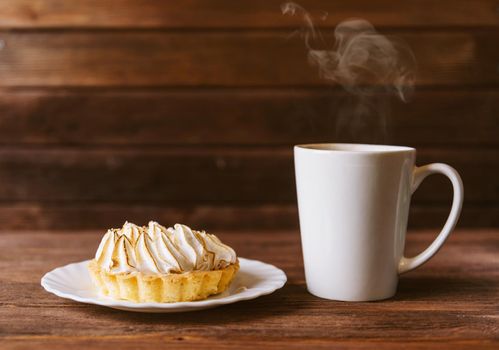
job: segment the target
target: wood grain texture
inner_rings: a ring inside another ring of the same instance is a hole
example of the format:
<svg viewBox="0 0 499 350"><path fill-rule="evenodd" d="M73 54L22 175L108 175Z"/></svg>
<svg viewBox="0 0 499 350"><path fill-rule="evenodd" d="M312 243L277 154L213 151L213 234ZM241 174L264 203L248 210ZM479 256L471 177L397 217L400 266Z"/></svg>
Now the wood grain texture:
<svg viewBox="0 0 499 350"><path fill-rule="evenodd" d="M162 149L101 148L82 150L67 148L41 149L0 148L0 197L0 201L99 201L129 203L138 202L157 202L170 205L186 203L264 203L295 202L294 167L291 147L255 148L204 148L166 147ZM498 162L499 149L419 149L417 165L443 161L458 169L466 186L465 204L495 204L499 194ZM450 203L451 185L444 176L436 176L424 182L415 195L415 203Z"/></svg>
<svg viewBox="0 0 499 350"><path fill-rule="evenodd" d="M348 97L344 92L319 89L220 89L157 90L141 89L127 91L113 89L100 91L76 90L17 89L3 91L0 95L0 143L4 145L124 145L143 146L194 145L289 145L322 141L347 142L369 142L381 137L384 133L371 129L363 132L352 122L349 130L339 129L341 104ZM387 110L387 136L383 142L413 146L499 146L499 89L460 91L421 90L416 92L412 100L406 104L393 101L391 111Z"/></svg>
<svg viewBox="0 0 499 350"><path fill-rule="evenodd" d="M282 0L257 0L249 1L214 0L208 1L200 0L180 1L128 0L81 0L68 2L64 0L1 0L0 5L0 28L120 28L124 27L143 28L285 28L297 25L297 19L281 16L280 7ZM457 0L453 1L407 0L402 2L389 0L379 0L375 2L363 0L357 0L334 2L322 0L304 0L298 2L313 14L328 13L328 19L320 24L330 26L346 18L357 17L366 18L377 26L417 27L480 26L498 26L497 9L497 2L493 0Z"/></svg>
<svg viewBox="0 0 499 350"><path fill-rule="evenodd" d="M80 203L68 202L58 203L34 202L13 202L0 205L0 221L4 230L99 230L110 227L121 227L126 220L138 223L145 223L152 219L167 223L188 223L194 227L216 230L243 230L251 232L262 230L298 229L298 212L295 204L250 204L246 205L228 204L224 205L218 204L209 205L193 204L172 205L150 204L92 203ZM412 205L409 217L409 228L432 228L435 232L444 225L450 210L450 203L439 205ZM465 204L458 223L458 227L492 227L499 228L499 206L477 205Z"/></svg>
<svg viewBox="0 0 499 350"><path fill-rule="evenodd" d="M164 86L281 86L323 86L327 84L318 77L317 69L308 65L303 42L298 38L286 39L289 33L268 31L216 32L149 32L137 31L96 33L92 32L5 32L0 32L4 46L0 53L0 87L31 86L74 86L78 87L133 86L151 87ZM418 62L417 85L422 86L497 86L499 79L497 72L497 63L499 56L496 46L499 37L498 30L483 31L443 31L408 33L398 33L412 48Z"/></svg>
<svg viewBox="0 0 499 350"><path fill-rule="evenodd" d="M377 348L399 350L400 348L414 350L441 349L464 350L472 349L493 350L497 349L497 340L444 340L434 341L430 340L408 341L395 340L386 342L382 339L362 340L315 339L294 337L288 341L284 341L278 336L268 336L263 340L238 335L238 340L228 339L218 337L194 336L165 336L161 334L155 334L146 337L136 338L128 338L124 341L122 337L109 336L104 338L84 337L31 336L27 337L6 337L6 349L31 349L35 348L46 349L89 348L103 350L113 347L118 347L122 349L149 349L153 347L168 345L168 348L190 350L194 348L205 349L254 349L345 349L352 349L357 350Z"/></svg>
<svg viewBox="0 0 499 350"><path fill-rule="evenodd" d="M332 44L331 31L341 19L360 16L372 22L382 33L402 37L413 49L418 62L417 93L409 105L393 101L386 134L368 123L361 129L342 124L348 102L340 87L321 81L316 68L309 66L302 38L289 36L300 24L301 18L280 15L281 1L186 0L181 2L145 0L0 0L0 215L6 227L28 228L30 222L40 228L94 228L98 225L123 221L123 217L146 218L151 212L164 218L179 217L224 228L296 228L295 196L291 150L292 144L327 141L402 144L420 148L419 164L438 161L451 163L463 174L466 191L466 203L461 224L497 226L499 190L497 162L499 155L499 76L497 72L499 32L498 4L496 0L410 0L346 1L304 0L300 3L316 17L327 11L330 16L320 24ZM440 226L450 201L450 186L444 178L431 178L415 196L413 214L418 226Z"/></svg>
<svg viewBox="0 0 499 350"><path fill-rule="evenodd" d="M261 231L257 233L217 232L221 239L234 247L240 256L262 260L276 265L284 270L288 276L288 282L284 288L269 296L205 311L171 315L130 313L63 300L43 291L39 284L40 277L49 270L64 264L89 258L93 255L101 234L89 232L72 233L66 232L56 233L2 232L0 242L0 277L2 281L0 299L0 339L4 349L44 348L57 349L70 347L74 349L87 348L155 348L159 346L206 349L210 348L323 348L360 349L376 347L382 349L492 349L498 347L499 323L497 316L499 291L498 276L499 231L495 230L469 230L454 233L440 252L426 266L401 277L397 295L391 300L369 303L347 303L322 300L306 293L298 232L285 231ZM409 233L406 251L407 256L415 254L430 243L435 234L425 231ZM24 259L27 252L31 259Z"/></svg>

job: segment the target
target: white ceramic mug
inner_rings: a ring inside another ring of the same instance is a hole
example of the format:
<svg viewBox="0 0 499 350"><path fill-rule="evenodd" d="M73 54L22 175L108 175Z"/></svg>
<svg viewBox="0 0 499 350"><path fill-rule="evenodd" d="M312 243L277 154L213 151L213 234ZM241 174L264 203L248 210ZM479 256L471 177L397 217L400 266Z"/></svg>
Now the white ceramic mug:
<svg viewBox="0 0 499 350"><path fill-rule="evenodd" d="M416 268L426 262L437 252L453 229L460 214L463 198L463 186L459 174L450 166L438 163L415 168L416 149L408 147L353 144L309 144L295 146L294 152L300 227L307 287L310 293L323 298L346 301L365 301L385 299L395 295L399 275ZM452 208L444 227L432 244L416 257L408 258L403 256L408 215L411 196L425 177L434 173L441 173L448 177L452 183L454 192Z"/></svg>

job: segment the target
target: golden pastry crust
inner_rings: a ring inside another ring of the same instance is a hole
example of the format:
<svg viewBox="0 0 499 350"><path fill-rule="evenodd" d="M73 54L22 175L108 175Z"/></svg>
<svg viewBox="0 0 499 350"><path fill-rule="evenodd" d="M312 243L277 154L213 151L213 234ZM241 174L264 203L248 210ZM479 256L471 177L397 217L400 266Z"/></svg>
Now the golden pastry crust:
<svg viewBox="0 0 499 350"><path fill-rule="evenodd" d="M235 276L239 268L239 263L232 264L220 270L202 271L193 271L182 273L177 273L158 275L145 275L139 272L135 273L131 273L111 274L103 270L95 260L91 260L88 266L93 281L100 293L114 298L138 302L162 302L166 303L201 300L205 299L211 295L222 293L227 289Z"/></svg>

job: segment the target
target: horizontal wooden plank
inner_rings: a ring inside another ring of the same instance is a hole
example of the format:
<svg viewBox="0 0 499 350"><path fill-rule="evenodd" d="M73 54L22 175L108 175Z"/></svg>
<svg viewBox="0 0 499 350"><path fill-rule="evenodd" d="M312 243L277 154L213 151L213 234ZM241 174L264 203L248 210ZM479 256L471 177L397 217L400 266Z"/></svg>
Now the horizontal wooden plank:
<svg viewBox="0 0 499 350"><path fill-rule="evenodd" d="M164 147L160 149L120 149L104 148L81 150L69 148L61 149L4 148L0 150L0 201L97 201L120 202L148 201L178 205L182 203L267 202L273 203L295 201L294 171L291 147L279 148L200 148ZM445 162L455 167L462 175L466 190L465 203L495 204L499 195L499 185L498 170L499 148L470 149L450 148L446 149L421 149L418 153L418 164ZM449 203L451 196L450 182L441 175L425 181L415 196L416 203Z"/></svg>
<svg viewBox="0 0 499 350"><path fill-rule="evenodd" d="M9 0L0 2L0 27L9 28L120 28L125 27L148 28L283 28L299 24L295 19L282 16L280 10L281 0L260 0L246 1L214 0L208 1L198 0L175 2L168 1L120 0L81 0L69 2L62 0ZM357 17L366 18L378 26L414 26L423 27L427 26L438 27L457 26L461 27L478 26L498 26L497 9L497 2L493 0L457 0L453 1L407 0L402 2L390 0L379 0L374 3L367 0L357 0L334 2L322 0L303 0L298 2L313 14L322 14L325 10L329 14L328 19L321 24L330 26L346 18Z"/></svg>
<svg viewBox="0 0 499 350"><path fill-rule="evenodd" d="M497 258L499 239L498 230L473 230L454 232L438 254L422 267L401 277L396 296L390 300L367 303L350 303L330 301L314 297L306 291L299 235L297 231L217 232L221 239L234 247L238 255L271 263L284 270L288 277L288 282L283 288L270 295L253 300L204 311L171 315L124 312L62 299L46 292L39 285L40 276L53 268L92 257L103 232L54 233L50 232L19 232L1 233L0 275L2 291L0 302L0 327L3 337L3 347L16 349L34 346L50 349L102 347L154 349L165 345L171 348L200 349L259 348L270 347L274 349L332 348L345 349L434 349L493 349L497 344L498 326L497 313L498 277ZM425 248L435 237L434 231L409 232L407 239L407 255L411 256Z"/></svg>
<svg viewBox="0 0 499 350"><path fill-rule="evenodd" d="M61 204L36 203L0 204L0 222L2 222L2 230L102 230L113 227L120 227L126 220L139 224L144 224L151 220L172 225L177 222L184 223L196 228L203 228L211 230L269 230L298 229L298 213L296 204L239 205L181 205L173 206L129 204L77 203L69 201ZM436 229L442 227L449 213L450 204L437 206L427 205L412 205L409 220L409 229L430 228ZM499 206L493 206L465 205L457 226L461 228L470 227L499 227Z"/></svg>
<svg viewBox="0 0 499 350"><path fill-rule="evenodd" d="M415 146L442 145L499 146L499 124L497 120L499 113L499 90L461 91L444 91L426 90L418 91L411 102L407 104L396 102L386 111L387 129L385 134L382 129L371 129L367 132L352 124L340 127L341 103L347 100L346 94L338 91L325 91L318 89L252 90L204 89L151 91L147 90L125 91L116 90L104 91L48 91L44 89L4 91L0 93L0 143L6 145L42 145L51 144L74 145L222 145L226 144L253 145L288 145L329 140L337 142L367 142L380 141Z"/></svg>
<svg viewBox="0 0 499 350"><path fill-rule="evenodd" d="M274 86L324 86L329 84L320 79L316 68L309 66L302 40L296 37L289 40L286 32L259 31L227 32L146 32L140 31L118 32L5 32L0 32L3 48L0 52L0 87L25 86L150 86ZM462 31L442 31L407 33L392 32L404 38L413 49L419 66L417 82L418 86L496 86L499 82L497 67L499 56L496 46L499 36L498 30L472 32Z"/></svg>
<svg viewBox="0 0 499 350"><path fill-rule="evenodd" d="M111 347L118 347L122 350L148 349L159 345L171 347L180 350L185 349L190 350L194 348L199 349L211 349L216 348L220 350L231 349L251 350L256 348L261 349L296 349L300 350L305 348L322 349L362 350L376 348L382 350L397 350L402 348L408 350L468 350L472 349L489 350L496 350L499 345L499 341L491 340L466 340L462 341L448 340L438 340L410 341L394 340L390 341L376 340L371 341L361 340L314 340L294 337L289 342L281 339L269 338L262 340L251 338L225 339L221 341L219 337L213 337L173 336L167 337L158 334L150 336L136 336L137 342L132 341L127 337L75 337L69 336L63 337L51 336L35 337L37 336L7 337L3 339L4 350L33 349L45 349L56 350L69 348L74 349L86 349L89 345L95 350L105 350Z"/></svg>

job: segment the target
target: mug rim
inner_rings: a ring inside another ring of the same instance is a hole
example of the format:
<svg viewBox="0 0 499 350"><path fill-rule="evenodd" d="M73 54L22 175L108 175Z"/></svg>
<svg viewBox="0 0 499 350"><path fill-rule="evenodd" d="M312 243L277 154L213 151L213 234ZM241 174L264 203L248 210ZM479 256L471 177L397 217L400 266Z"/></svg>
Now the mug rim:
<svg viewBox="0 0 499 350"><path fill-rule="evenodd" d="M307 144L300 144L293 146L296 149L314 152L329 153L358 154L384 154L391 153L416 152L415 148L406 146L388 145L372 144L350 143L311 143Z"/></svg>

